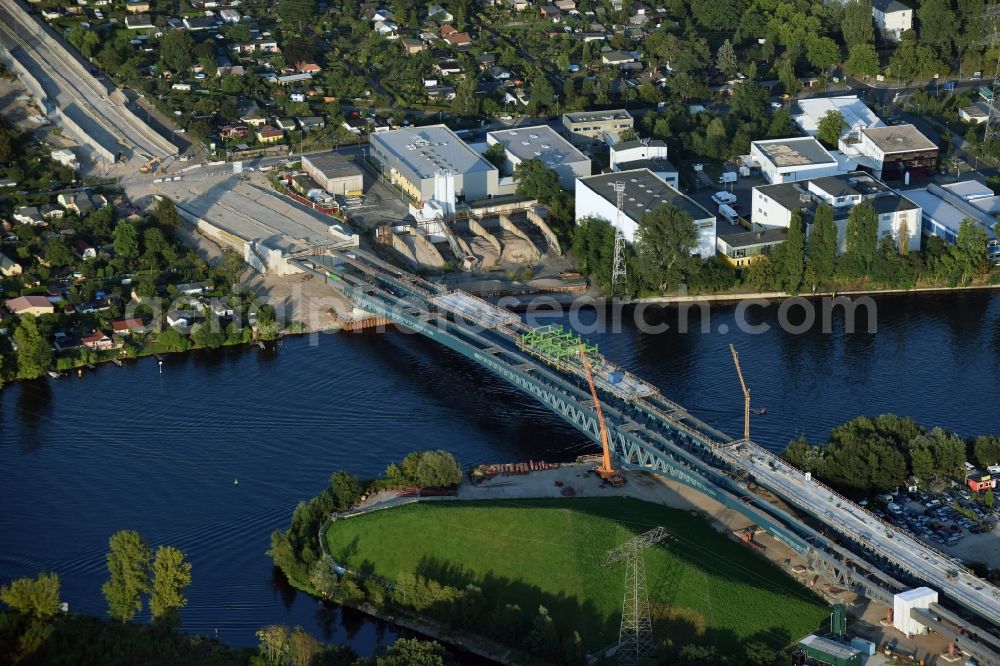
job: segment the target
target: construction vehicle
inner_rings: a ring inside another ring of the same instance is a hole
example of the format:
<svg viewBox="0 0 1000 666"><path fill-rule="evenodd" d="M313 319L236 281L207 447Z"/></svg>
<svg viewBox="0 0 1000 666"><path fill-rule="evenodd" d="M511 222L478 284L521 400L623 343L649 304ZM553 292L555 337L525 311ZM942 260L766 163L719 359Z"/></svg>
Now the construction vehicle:
<svg viewBox="0 0 1000 666"><path fill-rule="evenodd" d="M609 442L605 421L593 378L590 363L587 357L584 344L580 342L579 353L589 388L591 393L598 422L602 448L602 460L600 465L594 469L600 477L614 487L621 487L625 481L620 472L612 467Z"/></svg>
<svg viewBox="0 0 1000 666"><path fill-rule="evenodd" d="M141 173L146 174L155 169L155 167L161 164L161 158L157 156L157 157L152 158L142 165L141 165L139 169Z"/></svg>
<svg viewBox="0 0 1000 666"><path fill-rule="evenodd" d="M749 390L744 380L740 366L738 354L733 344L730 344L730 348L734 361L741 385L745 400L744 409L744 441L750 442L750 423L751 399Z"/></svg>

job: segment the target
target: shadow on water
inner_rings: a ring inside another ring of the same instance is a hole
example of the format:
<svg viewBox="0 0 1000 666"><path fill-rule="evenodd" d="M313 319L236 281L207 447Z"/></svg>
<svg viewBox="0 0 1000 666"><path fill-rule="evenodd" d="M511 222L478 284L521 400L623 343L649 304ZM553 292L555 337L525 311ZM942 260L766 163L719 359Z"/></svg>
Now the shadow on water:
<svg viewBox="0 0 1000 666"><path fill-rule="evenodd" d="M53 410L52 400L53 396L52 389L47 379L42 378L21 383L16 406L19 420L23 427L21 439L22 451L26 453L35 452L44 442L44 437L41 432L43 424L52 418Z"/></svg>
<svg viewBox="0 0 1000 666"><path fill-rule="evenodd" d="M277 566L273 566L271 574L271 578L269 582L273 592L273 596L280 599L287 612L295 602L298 592L288 581L283 572Z"/></svg>

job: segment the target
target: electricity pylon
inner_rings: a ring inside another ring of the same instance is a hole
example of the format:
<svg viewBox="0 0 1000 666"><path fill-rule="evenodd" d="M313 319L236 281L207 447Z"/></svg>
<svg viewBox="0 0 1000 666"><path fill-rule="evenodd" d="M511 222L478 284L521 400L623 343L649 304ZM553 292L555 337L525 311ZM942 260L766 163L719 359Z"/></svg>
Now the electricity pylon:
<svg viewBox="0 0 1000 666"><path fill-rule="evenodd" d="M662 527L657 527L636 537L607 552L604 562L604 566L611 566L619 562L625 562L625 587L619 640L617 654L619 664L623 666L638 666L651 658L656 651L656 643L653 637L646 584L643 551L668 537L668 532Z"/></svg>
<svg viewBox="0 0 1000 666"><path fill-rule="evenodd" d="M612 297L617 291L619 281L624 285L626 277L625 248L625 238L622 230L623 206L625 183L621 181L618 181L613 184L617 199L617 218L615 226L615 235L614 250L612 270Z"/></svg>
<svg viewBox="0 0 1000 666"><path fill-rule="evenodd" d="M983 145L987 145L990 139L995 137L1000 130L1000 111L997 98L1000 93L1000 57L999 55L992 85L992 93L991 98L988 102L989 111L985 129ZM989 46L1000 40L1000 4L994 4L984 7L984 43Z"/></svg>

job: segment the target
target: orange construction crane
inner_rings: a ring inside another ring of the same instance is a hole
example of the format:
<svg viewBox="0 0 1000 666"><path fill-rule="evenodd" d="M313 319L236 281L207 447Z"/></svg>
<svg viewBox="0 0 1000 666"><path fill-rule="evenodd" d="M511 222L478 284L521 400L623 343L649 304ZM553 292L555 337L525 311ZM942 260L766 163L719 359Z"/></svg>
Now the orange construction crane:
<svg viewBox="0 0 1000 666"><path fill-rule="evenodd" d="M610 480L613 485L620 485L621 479L620 473L612 467L609 444L609 440L601 406L593 379L590 364L583 344L581 342L579 350L581 360L592 397L598 421L603 453L602 464L596 468L597 473L604 479Z"/></svg>
<svg viewBox="0 0 1000 666"><path fill-rule="evenodd" d="M730 343L730 348L734 361L741 385L745 400L744 413L744 440L750 441L750 409L751 401L750 392L744 380L740 366L738 354L734 346Z"/></svg>

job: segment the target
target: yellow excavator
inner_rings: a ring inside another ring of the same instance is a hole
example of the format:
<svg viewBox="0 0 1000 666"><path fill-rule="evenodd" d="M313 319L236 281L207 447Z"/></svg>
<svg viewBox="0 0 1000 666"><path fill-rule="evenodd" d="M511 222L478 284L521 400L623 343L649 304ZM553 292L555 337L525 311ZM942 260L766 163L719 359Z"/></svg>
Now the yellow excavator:
<svg viewBox="0 0 1000 666"><path fill-rule="evenodd" d="M152 158L145 163L139 167L140 172L144 174L150 173L157 166L161 164L161 158L157 156L157 157Z"/></svg>
<svg viewBox="0 0 1000 666"><path fill-rule="evenodd" d="M593 401L595 410L597 416L602 447L602 463L595 470L601 478L614 487L622 486L625 481L620 472L612 467L608 434L601 406L593 379L590 364L585 351L584 345L580 343L579 353Z"/></svg>

